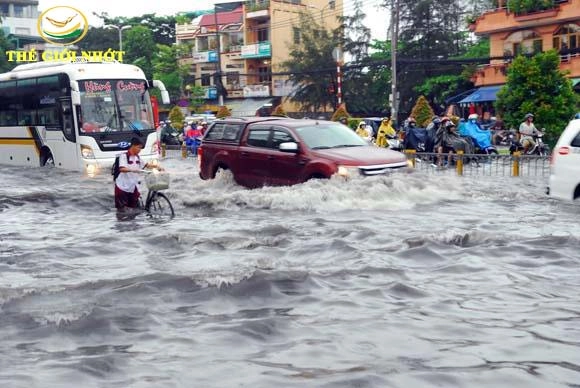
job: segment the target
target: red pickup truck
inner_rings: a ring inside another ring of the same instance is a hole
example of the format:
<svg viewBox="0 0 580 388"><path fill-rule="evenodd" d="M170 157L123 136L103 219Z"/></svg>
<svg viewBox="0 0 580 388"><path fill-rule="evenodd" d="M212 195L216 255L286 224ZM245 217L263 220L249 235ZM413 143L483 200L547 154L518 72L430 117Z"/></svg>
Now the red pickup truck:
<svg viewBox="0 0 580 388"><path fill-rule="evenodd" d="M357 135L350 129L342 124L330 121L294 119L270 117L255 117L250 118L231 118L215 121L205 134L198 152L201 179L214 179L219 169L231 171L236 182L244 186L252 188L268 185L290 185L304 182L314 178L329 178L336 174L345 177L360 175L366 176L382 174L394 169L407 167L408 163L404 154L371 145Z"/></svg>

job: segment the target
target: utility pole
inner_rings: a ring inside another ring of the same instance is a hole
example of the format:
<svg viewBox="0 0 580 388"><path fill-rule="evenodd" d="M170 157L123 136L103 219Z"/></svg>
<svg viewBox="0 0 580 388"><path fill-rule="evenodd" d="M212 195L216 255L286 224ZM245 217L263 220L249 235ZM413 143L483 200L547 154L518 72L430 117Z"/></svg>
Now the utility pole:
<svg viewBox="0 0 580 388"><path fill-rule="evenodd" d="M215 30L217 42L217 68L216 75L214 78L214 83L217 90L218 96L218 102L219 106L223 106L224 104L223 87L221 69L222 68L221 63L221 46L219 30L217 11L218 9L217 3L214 7L214 16Z"/></svg>
<svg viewBox="0 0 580 388"><path fill-rule="evenodd" d="M398 112L397 82L397 47L398 35L399 13L400 9L399 6L399 0L393 0L391 12L391 65L392 79L391 102L391 119L395 126L399 123L397 118Z"/></svg>

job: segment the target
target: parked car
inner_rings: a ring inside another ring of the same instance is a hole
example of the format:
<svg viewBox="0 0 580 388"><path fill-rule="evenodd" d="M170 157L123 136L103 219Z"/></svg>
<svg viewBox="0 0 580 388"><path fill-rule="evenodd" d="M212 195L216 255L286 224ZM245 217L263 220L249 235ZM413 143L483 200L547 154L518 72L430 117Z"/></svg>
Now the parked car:
<svg viewBox="0 0 580 388"><path fill-rule="evenodd" d="M568 200L574 200L580 198L580 119L574 119L568 125L560 137L552 153L551 160L551 175L550 175L548 192L552 197Z"/></svg>
<svg viewBox="0 0 580 388"><path fill-rule="evenodd" d="M336 174L345 177L360 175L366 176L384 174L391 170L408 166L405 155L399 152L376 147L366 142L342 124L330 121L318 120L297 120L285 118L265 117L253 117L251 118L232 118L215 121L210 127L204 137L199 151L200 177L204 179L213 179L220 169L231 171L236 182L242 185L253 188L265 185L289 185L301 183L313 178L329 178Z"/></svg>

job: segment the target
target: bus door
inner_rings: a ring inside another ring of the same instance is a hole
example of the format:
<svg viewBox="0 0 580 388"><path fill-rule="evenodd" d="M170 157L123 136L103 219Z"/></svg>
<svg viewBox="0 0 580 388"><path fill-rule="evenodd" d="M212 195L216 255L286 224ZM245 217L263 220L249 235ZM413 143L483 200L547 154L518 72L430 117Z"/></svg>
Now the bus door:
<svg viewBox="0 0 580 388"><path fill-rule="evenodd" d="M80 156L80 150L76 140L76 135L73 108L70 97L60 97L57 104L59 112L61 125L61 130L46 130L46 142L51 151L54 160L55 166L69 169L78 170L82 167L79 160Z"/></svg>

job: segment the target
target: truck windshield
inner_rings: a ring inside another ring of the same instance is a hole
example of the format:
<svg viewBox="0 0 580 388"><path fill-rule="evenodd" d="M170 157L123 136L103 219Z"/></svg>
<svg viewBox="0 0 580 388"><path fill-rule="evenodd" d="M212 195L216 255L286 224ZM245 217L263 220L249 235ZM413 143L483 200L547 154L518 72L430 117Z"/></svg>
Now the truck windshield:
<svg viewBox="0 0 580 388"><path fill-rule="evenodd" d="M350 129L340 124L322 124L320 125L315 125L300 127L296 129L303 142L311 149L321 149L347 147L362 146L368 145L365 141Z"/></svg>
<svg viewBox="0 0 580 388"><path fill-rule="evenodd" d="M79 81L79 87L81 98L80 133L98 132L115 132L153 130L153 115L148 91L144 80L101 80L87 80Z"/></svg>

